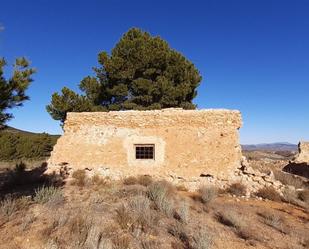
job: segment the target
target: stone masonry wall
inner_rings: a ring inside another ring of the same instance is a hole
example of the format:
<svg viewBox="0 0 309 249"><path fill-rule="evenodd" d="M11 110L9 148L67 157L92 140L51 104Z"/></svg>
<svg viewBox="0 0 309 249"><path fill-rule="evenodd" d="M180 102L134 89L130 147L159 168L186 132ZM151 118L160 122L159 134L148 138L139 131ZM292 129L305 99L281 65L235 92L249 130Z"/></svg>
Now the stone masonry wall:
<svg viewBox="0 0 309 249"><path fill-rule="evenodd" d="M295 162L298 163L307 163L309 166L309 142L300 142L298 146L299 151L297 156L296 157Z"/></svg>
<svg viewBox="0 0 309 249"><path fill-rule="evenodd" d="M102 174L119 178L128 176L145 174L163 177L167 176L182 179L187 179L207 175L212 175L218 177L224 177L231 174L240 166L241 156L241 149L239 143L238 130L242 124L240 112L227 110L185 110L174 108L161 110L147 111L90 112L86 113L68 113L64 128L64 135L58 139L48 163L50 170L64 164L73 169L90 169ZM155 160L135 159L135 144L155 144Z"/></svg>

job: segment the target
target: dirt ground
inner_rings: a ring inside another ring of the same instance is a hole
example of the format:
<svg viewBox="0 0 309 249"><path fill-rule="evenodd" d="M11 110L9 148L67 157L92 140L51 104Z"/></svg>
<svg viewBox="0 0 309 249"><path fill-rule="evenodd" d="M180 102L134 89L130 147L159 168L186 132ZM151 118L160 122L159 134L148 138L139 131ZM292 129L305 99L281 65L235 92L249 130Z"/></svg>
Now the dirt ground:
<svg viewBox="0 0 309 249"><path fill-rule="evenodd" d="M25 170L14 169L14 164L3 164L0 173L1 182L0 189L0 249L127 249L155 249L159 248L186 249L219 249L223 248L236 249L250 248L289 249L309 248L308 186L305 179L278 176L288 184L295 185L295 188L305 188L302 205L294 205L285 201L275 201L254 197L246 198L240 194L233 195L224 191L205 186L203 192L189 192L182 186L173 186L166 182L158 181L145 176L128 178L121 181L113 181L95 176L91 178L87 177L84 171L75 172L72 178L63 180L63 176L43 176L47 165L36 162ZM249 164L254 168L263 171L271 170L280 173L282 168L289 162L290 158L273 158L273 155L250 152Z"/></svg>

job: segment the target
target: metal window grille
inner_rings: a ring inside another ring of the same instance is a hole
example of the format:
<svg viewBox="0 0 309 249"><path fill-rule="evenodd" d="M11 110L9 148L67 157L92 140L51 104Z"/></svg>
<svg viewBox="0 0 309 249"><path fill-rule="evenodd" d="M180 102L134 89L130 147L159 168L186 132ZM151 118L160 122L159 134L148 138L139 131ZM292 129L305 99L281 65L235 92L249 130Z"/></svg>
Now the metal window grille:
<svg viewBox="0 0 309 249"><path fill-rule="evenodd" d="M137 144L139 145L135 145L135 158L138 159L154 159L154 153L155 151L154 144Z"/></svg>

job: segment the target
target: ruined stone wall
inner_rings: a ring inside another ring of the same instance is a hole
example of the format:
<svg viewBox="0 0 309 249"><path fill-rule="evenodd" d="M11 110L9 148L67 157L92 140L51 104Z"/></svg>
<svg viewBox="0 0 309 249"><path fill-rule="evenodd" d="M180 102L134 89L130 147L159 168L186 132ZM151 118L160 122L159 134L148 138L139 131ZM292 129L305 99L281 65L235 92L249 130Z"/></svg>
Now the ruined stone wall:
<svg viewBox="0 0 309 249"><path fill-rule="evenodd" d="M218 110L198 110L164 109L165 110L145 111L94 112L82 113L68 113L64 128L64 135L57 141L49 161L50 168L66 163L74 169L82 169L86 168L95 170L104 175L122 176L146 174L157 176L172 176L178 178L198 177L202 174L206 175L225 176L231 173L239 166L241 159L241 149L239 143L238 130L242 124L240 111ZM155 144L155 160L135 159L135 144Z"/></svg>
<svg viewBox="0 0 309 249"><path fill-rule="evenodd" d="M309 142L300 142L298 146L299 151L297 157L296 155L295 162L298 163L307 163L309 166Z"/></svg>

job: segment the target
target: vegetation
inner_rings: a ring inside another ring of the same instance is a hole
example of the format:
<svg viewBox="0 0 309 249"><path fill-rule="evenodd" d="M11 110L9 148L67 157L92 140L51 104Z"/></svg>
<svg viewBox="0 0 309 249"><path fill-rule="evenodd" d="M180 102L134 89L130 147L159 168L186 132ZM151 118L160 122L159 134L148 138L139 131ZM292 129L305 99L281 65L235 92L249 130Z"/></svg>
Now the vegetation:
<svg viewBox="0 0 309 249"><path fill-rule="evenodd" d="M263 197L262 198L274 201L278 201L278 203L282 199L279 193L272 187L265 187L261 189L256 192L255 195L259 197Z"/></svg>
<svg viewBox="0 0 309 249"><path fill-rule="evenodd" d="M4 78L4 68L7 64L4 58L0 58L0 127L6 123L10 119L14 117L11 113L7 113L8 110L17 107L22 106L24 101L28 100L29 96L26 95L26 91L32 81L33 81L31 77L35 73L35 69L30 68L30 62L23 57L16 59L13 68L13 74L11 78L7 79Z"/></svg>
<svg viewBox="0 0 309 249"><path fill-rule="evenodd" d="M247 191L247 189L245 185L241 183L235 183L231 184L227 189L227 192L233 195L240 196L245 196Z"/></svg>
<svg viewBox="0 0 309 249"><path fill-rule="evenodd" d="M20 131L12 130L12 128L7 128L0 130L0 161L5 161L25 159L34 159L41 158L49 156L50 152L57 140L58 136L52 136L45 133L41 134L29 133Z"/></svg>
<svg viewBox="0 0 309 249"><path fill-rule="evenodd" d="M195 105L191 102L196 95L196 89L201 81L201 77L195 66L180 53L170 48L167 42L159 37L153 37L148 33L134 27L122 36L122 37L112 50L111 55L106 52L99 53L98 60L100 66L94 69L95 77L87 76L80 82L79 88L85 95L80 95L67 88L63 88L61 94L54 93L52 97L51 103L47 106L47 110L54 119L62 122L65 120L67 112L123 110L135 109L139 110L158 109L172 107L181 107L187 109L194 109Z"/></svg>
<svg viewBox="0 0 309 249"><path fill-rule="evenodd" d="M218 193L218 189L216 187L210 186L202 186L199 190L199 192L202 203L207 204L208 204L217 197Z"/></svg>

